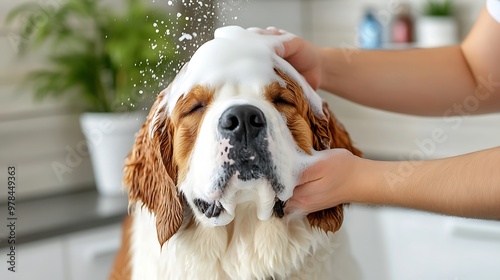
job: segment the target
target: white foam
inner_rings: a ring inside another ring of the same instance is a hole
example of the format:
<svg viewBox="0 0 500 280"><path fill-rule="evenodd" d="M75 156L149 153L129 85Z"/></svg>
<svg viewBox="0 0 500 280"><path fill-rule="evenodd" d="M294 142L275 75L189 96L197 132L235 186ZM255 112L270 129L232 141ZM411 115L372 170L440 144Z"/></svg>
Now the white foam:
<svg viewBox="0 0 500 280"><path fill-rule="evenodd" d="M299 73L286 61L276 54L276 50L283 49L283 42L290 40L296 36L286 32L280 35L261 35L251 29L247 29L237 26L227 26L215 30L214 39L202 45L195 53L188 64L184 67L173 82L167 93L166 97L163 101L162 106L168 106L167 111L171 113L178 99L190 91L194 85L206 85L216 89L222 85L228 83L245 85L260 89L272 82L277 81L284 85L282 80L274 71L275 67L299 83L314 112L318 115L322 115L322 100Z"/></svg>
<svg viewBox="0 0 500 280"><path fill-rule="evenodd" d="M181 36L178 40L182 42L182 41L187 40L192 40L193 36L191 34L185 33L183 32Z"/></svg>

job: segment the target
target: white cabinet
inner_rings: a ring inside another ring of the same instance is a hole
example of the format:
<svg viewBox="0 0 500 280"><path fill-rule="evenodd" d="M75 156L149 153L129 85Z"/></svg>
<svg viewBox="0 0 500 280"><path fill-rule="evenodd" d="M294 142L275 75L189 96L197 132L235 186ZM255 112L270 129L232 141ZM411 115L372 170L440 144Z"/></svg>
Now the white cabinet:
<svg viewBox="0 0 500 280"><path fill-rule="evenodd" d="M0 279L17 280L42 279L59 280L86 280L90 279L95 280L108 279L114 259L115 255L119 248L121 240L121 225L120 223L89 230L24 244L18 244L16 248L16 272L12 272L7 269L6 259L9 252L9 248L1 248L0 251L1 260Z"/></svg>
<svg viewBox="0 0 500 280"><path fill-rule="evenodd" d="M98 230L91 230L74 234L64 240L67 257L66 263L69 273L69 279L73 280L104 279L108 279L111 267L114 261L114 257L120 246L121 229L121 225L114 225L101 228Z"/></svg>
<svg viewBox="0 0 500 280"><path fill-rule="evenodd" d="M364 279L405 280L458 280L467 279L498 280L500 273L500 222L459 218L422 212L406 209L383 207L369 207L357 205L350 205L345 212L344 223L343 227L346 231L349 238L350 248L354 258L357 262Z"/></svg>

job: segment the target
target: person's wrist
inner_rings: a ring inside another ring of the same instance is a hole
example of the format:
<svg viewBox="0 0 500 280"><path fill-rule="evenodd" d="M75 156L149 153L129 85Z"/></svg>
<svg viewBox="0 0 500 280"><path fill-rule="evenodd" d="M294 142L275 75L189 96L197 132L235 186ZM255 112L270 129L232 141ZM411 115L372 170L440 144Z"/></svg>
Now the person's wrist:
<svg viewBox="0 0 500 280"><path fill-rule="evenodd" d="M333 84L332 83L334 79L333 78L335 74L335 67L337 67L336 62L338 54L338 49L329 47L323 47L319 48L320 58L320 67L319 88L328 91L332 91Z"/></svg>
<svg viewBox="0 0 500 280"><path fill-rule="evenodd" d="M327 70L328 66L329 54L329 49L324 47L318 47L319 51L318 50L319 56L319 70L320 68L319 74L319 78L318 89L325 89L326 85L325 82L327 82L324 78L324 77L328 77Z"/></svg>
<svg viewBox="0 0 500 280"><path fill-rule="evenodd" d="M361 164L363 166L363 159L353 155L351 155L350 162L351 160L349 171L347 175L346 180L344 184L344 188L340 195L339 199L344 203L359 202L360 189L362 189L361 184L362 183L360 179L360 170L362 170Z"/></svg>
<svg viewBox="0 0 500 280"><path fill-rule="evenodd" d="M356 157L350 177L349 190L346 194L346 199L350 202L365 204L378 204L383 200L385 188L383 187L384 183L383 171L385 163L368 159Z"/></svg>
<svg viewBox="0 0 500 280"><path fill-rule="evenodd" d="M335 161L330 164L334 166L340 164L342 165L337 176L339 176L338 187L334 193L331 193L336 197L331 197L330 201L334 201L338 204L342 204L354 202L358 202L359 198L359 193L362 192L362 187L360 187L360 177L363 177L362 171L363 159L356 156L347 150L343 151L343 149L335 149L331 151L337 151L331 159Z"/></svg>

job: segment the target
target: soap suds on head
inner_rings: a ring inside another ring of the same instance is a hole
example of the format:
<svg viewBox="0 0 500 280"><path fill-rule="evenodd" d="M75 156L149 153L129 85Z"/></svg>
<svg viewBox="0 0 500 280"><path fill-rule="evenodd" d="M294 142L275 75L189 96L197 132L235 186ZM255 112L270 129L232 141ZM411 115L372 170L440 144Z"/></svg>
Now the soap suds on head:
<svg viewBox="0 0 500 280"><path fill-rule="evenodd" d="M240 84L261 89L272 82L277 81L284 85L284 81L274 72L275 67L299 83L314 112L318 115L322 115L322 100L299 73L286 61L276 54L276 49L283 48L283 43L295 37L292 33L284 33L280 35L262 35L237 26L227 26L215 30L214 39L202 45L195 53L180 75L172 84L169 94L163 101L163 106L168 105L168 113L172 112L178 99L188 92L194 85L205 85L216 88L225 83Z"/></svg>

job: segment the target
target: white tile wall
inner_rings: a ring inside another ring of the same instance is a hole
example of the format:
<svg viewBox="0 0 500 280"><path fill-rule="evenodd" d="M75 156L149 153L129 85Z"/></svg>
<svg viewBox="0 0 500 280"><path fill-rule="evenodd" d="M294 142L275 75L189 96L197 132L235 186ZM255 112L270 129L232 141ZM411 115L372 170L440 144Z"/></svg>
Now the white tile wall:
<svg viewBox="0 0 500 280"><path fill-rule="evenodd" d="M306 36L306 30L308 19L306 13L310 5L305 1L297 0L251 1L233 1L241 4L233 8L232 16L228 18L230 19L224 24L228 25L235 24L244 27L259 27L264 28L269 26L273 26L290 31L300 36Z"/></svg>

